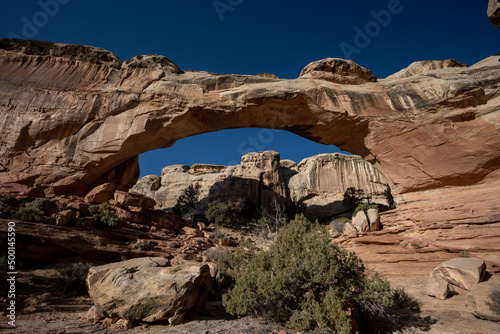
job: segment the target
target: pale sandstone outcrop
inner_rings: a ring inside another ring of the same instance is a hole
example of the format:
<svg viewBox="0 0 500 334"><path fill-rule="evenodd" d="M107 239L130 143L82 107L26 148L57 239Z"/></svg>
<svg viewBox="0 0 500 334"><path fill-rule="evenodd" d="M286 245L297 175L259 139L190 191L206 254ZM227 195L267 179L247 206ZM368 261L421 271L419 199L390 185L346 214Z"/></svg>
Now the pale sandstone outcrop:
<svg viewBox="0 0 500 334"><path fill-rule="evenodd" d="M280 157L278 152L272 151L267 151L256 153L249 153L243 156L240 165L231 166L196 164L191 167L180 165L167 166L162 170L161 183L156 189L150 185L157 185L154 176L148 176L139 180L132 190L139 191L146 190L143 194L149 194L158 204L158 208L173 208L177 203L178 197L190 186L194 187L200 192L194 207L200 211L204 211L211 200L218 199L223 201L245 199L260 207L268 208L273 198L278 199L280 203L286 202L286 192L280 170Z"/></svg>
<svg viewBox="0 0 500 334"><path fill-rule="evenodd" d="M161 184L155 176L146 176L138 181L133 190L154 198L157 202L159 208L171 208L175 206L178 198L187 187L192 186L198 189L199 197L196 207L200 212L205 210L209 202L215 199L224 200L245 199L263 209L269 209L273 198L278 199L279 203L286 204L301 202L307 205L307 213L314 217L326 216L343 211L342 201L344 192L350 187L362 189L376 201L384 203L385 199L381 195L388 181L370 164L358 156L353 156L336 153L332 154L322 154L304 159L299 165L290 160L280 160L279 152L273 151L246 154L242 157L240 165L227 167L219 165L196 164L191 167L180 165L167 166L162 170Z"/></svg>

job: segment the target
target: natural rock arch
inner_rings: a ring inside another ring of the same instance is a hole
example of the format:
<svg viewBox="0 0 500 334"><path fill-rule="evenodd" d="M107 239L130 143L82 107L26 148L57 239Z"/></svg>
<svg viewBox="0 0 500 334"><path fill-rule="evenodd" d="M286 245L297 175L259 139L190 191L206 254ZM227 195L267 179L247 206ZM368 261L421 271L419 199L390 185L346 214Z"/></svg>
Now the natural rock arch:
<svg viewBox="0 0 500 334"><path fill-rule="evenodd" d="M386 79L377 81L371 72L350 61L327 59L309 64L298 79L282 80L267 76L221 75L206 72L182 71L168 58L154 55L136 57L124 62L108 51L92 47L42 42L2 39L0 43L0 124L4 132L0 140L0 182L3 194L21 191L37 196L49 196L68 193L82 195L101 183L114 181L119 189L129 189L138 177L138 155L146 151L170 146L177 140L202 133L240 127L256 127L287 130L312 140L358 154L372 163L390 180L396 193L407 193L450 186L472 185L485 180L497 180L500 161L498 126L500 68L497 55L469 68L455 61L418 62Z"/></svg>

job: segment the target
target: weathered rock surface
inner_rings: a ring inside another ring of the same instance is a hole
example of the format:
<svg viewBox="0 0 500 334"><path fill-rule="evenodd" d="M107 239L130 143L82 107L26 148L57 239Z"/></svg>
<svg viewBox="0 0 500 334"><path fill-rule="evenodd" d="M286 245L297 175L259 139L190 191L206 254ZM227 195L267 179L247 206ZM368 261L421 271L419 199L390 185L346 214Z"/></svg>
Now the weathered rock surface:
<svg viewBox="0 0 500 334"><path fill-rule="evenodd" d="M370 194L375 202L385 204L385 197L381 196L389 181L369 163L357 156L336 153L334 154L322 154L307 158L296 164L292 161L284 161L281 165L281 170L291 201L305 203L308 207L308 214L315 216L327 215L333 212L339 212L344 210L342 205L343 195L348 187L353 187L364 190L366 194Z"/></svg>
<svg viewBox="0 0 500 334"><path fill-rule="evenodd" d="M313 62L312 62L303 69L300 74L300 78L311 78L329 81L335 83L351 85L357 85L372 82L376 82L377 80L376 76L369 70L357 64L350 60L346 60L337 58L327 58Z"/></svg>
<svg viewBox="0 0 500 334"><path fill-rule="evenodd" d="M456 68L457 72L460 71L460 68L466 68L467 65L457 61L454 59L446 59L448 60L432 61L418 61L411 64L406 68L398 72L387 77L386 79L391 79L404 78L413 76L418 75L423 75L431 73L434 71L439 70L450 68Z"/></svg>
<svg viewBox="0 0 500 334"><path fill-rule="evenodd" d="M369 232L370 230L370 225L367 217L364 211L362 210L355 215L352 220L352 224L356 229L359 232Z"/></svg>
<svg viewBox="0 0 500 334"><path fill-rule="evenodd" d="M433 71L431 75L415 75L407 78L387 79L361 85L340 86L329 81L303 77L292 80L279 80L253 76L219 75L203 72L180 72L167 59L157 56L138 57L124 64L114 54L97 48L42 42L3 39L0 43L0 125L8 131L2 135L0 149L0 183L4 192L24 191L34 195L74 193L82 196L99 184L112 181L120 191L132 187L136 180L138 170L137 155L143 152L172 145L176 140L205 132L238 127L263 127L287 130L325 144L331 144L364 157L388 177L398 193L410 193L427 189L477 184L493 176L498 167L500 139L497 133L497 119L499 67L446 68Z"/></svg>
<svg viewBox="0 0 500 334"><path fill-rule="evenodd" d="M219 165L196 164L191 167L180 165L168 166L163 169L161 179L157 176L151 175L141 178L132 189L154 198L160 208L171 208L175 206L178 198L187 187L192 186L199 190L199 200L195 205L200 211L204 211L209 202L214 199L227 200L243 198L263 209L267 209L275 197L282 203L300 202L307 205L307 213L315 218L343 211L342 201L345 190L349 187L365 190L377 202L385 203L385 199L381 195L388 181L370 164L360 157L341 154L322 154L305 159L299 164L289 160L280 161L279 153L274 150L243 155L240 165L227 167Z"/></svg>
<svg viewBox="0 0 500 334"><path fill-rule="evenodd" d="M463 289L470 290L474 284L480 283L486 271L486 265L484 260L477 258L454 258L443 263L434 269L434 272L448 282Z"/></svg>
<svg viewBox="0 0 500 334"><path fill-rule="evenodd" d="M164 258L138 258L130 260L91 268L87 277L87 284L89 293L94 302L98 312L128 320L139 320L150 322L168 320L171 325L175 325L183 321L184 314L192 308L201 308L206 301L207 292L211 282L209 266L193 262L171 266L170 261Z"/></svg>
<svg viewBox="0 0 500 334"><path fill-rule="evenodd" d="M377 209L369 209L367 212L367 217L369 222L370 230L371 231L378 231L380 228L380 216Z"/></svg>
<svg viewBox="0 0 500 334"><path fill-rule="evenodd" d="M429 276L426 293L427 295L432 296L438 299L445 300L448 296L450 292L450 284L444 279L441 276L437 275L435 271L432 271Z"/></svg>
<svg viewBox="0 0 500 334"><path fill-rule="evenodd" d="M472 287L470 292L467 296L467 300L466 305L469 310L476 316L480 318L495 321L500 321L500 314L493 311L490 307L490 305L495 304L491 298L491 294L495 291L500 291L500 277L496 277L498 278L493 278L488 281L477 284Z"/></svg>
<svg viewBox="0 0 500 334"><path fill-rule="evenodd" d="M498 0L489 0L489 2L487 12L488 17L489 17L492 24L500 28L500 1Z"/></svg>

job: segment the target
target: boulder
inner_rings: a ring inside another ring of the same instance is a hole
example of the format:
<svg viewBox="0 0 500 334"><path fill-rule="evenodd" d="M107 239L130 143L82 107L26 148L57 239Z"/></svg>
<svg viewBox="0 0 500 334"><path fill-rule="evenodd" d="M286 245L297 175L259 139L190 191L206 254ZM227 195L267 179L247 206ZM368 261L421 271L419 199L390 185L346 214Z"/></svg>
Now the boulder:
<svg viewBox="0 0 500 334"><path fill-rule="evenodd" d="M438 299L445 300L449 294L451 288L449 283L440 276L435 273L437 272L432 271L429 276L427 284L426 294L434 297Z"/></svg>
<svg viewBox="0 0 500 334"><path fill-rule="evenodd" d="M466 299L466 308L470 311L476 316L480 318L495 321L500 321L500 313L495 312L491 309L490 305L495 305L500 308L500 300L493 301L491 298L492 293L497 290L500 295L500 278L496 277L484 282L472 286L471 290Z"/></svg>
<svg viewBox="0 0 500 334"><path fill-rule="evenodd" d="M113 183L104 183L92 189L85 197L85 202L95 204L101 204L107 202L109 202L112 198L113 200L113 193L115 189L115 184Z"/></svg>
<svg viewBox="0 0 500 334"><path fill-rule="evenodd" d="M98 310L108 317L113 316L132 321L138 320L148 322L152 322L168 320L172 326L183 321L185 313L192 309L197 309L205 305L207 292L211 284L210 270L207 265L194 262L187 262L172 266L169 260L164 258L147 258L138 258L91 268L86 280L89 294Z"/></svg>
<svg viewBox="0 0 500 334"><path fill-rule="evenodd" d="M300 78L310 78L319 79L341 84L356 85L372 82L376 82L377 80L376 76L369 70L359 65L352 61L338 58L328 58L312 62L303 69L300 74Z"/></svg>
<svg viewBox="0 0 500 334"><path fill-rule="evenodd" d="M379 213L377 209L369 209L367 212L367 216L369 223L370 231L379 231L380 229L380 217Z"/></svg>
<svg viewBox="0 0 500 334"><path fill-rule="evenodd" d="M181 234L196 237L201 237L203 236L203 232L199 229L188 227L183 227L180 231Z"/></svg>
<svg viewBox="0 0 500 334"><path fill-rule="evenodd" d="M155 200L145 195L135 192L126 192L118 190L114 192L114 200L123 206L129 206L141 208L144 211L150 210L154 208L156 204Z"/></svg>
<svg viewBox="0 0 500 334"><path fill-rule="evenodd" d="M476 284L480 282L484 276L486 268L486 265L484 260L477 258L463 258L455 258L444 262L433 270L434 272L448 282L465 290L470 290L474 284Z"/></svg>
<svg viewBox="0 0 500 334"><path fill-rule="evenodd" d="M65 210L55 214L55 224L58 226L65 226L75 221L76 219L76 215L74 211L70 210Z"/></svg>
<svg viewBox="0 0 500 334"><path fill-rule="evenodd" d="M362 232L369 232L370 230L370 225L367 217L364 211L360 210L353 219L352 221L352 225L356 228L357 231Z"/></svg>
<svg viewBox="0 0 500 334"><path fill-rule="evenodd" d="M344 226L343 230L343 234L350 235L354 235L358 232L352 223L346 223Z"/></svg>
<svg viewBox="0 0 500 334"><path fill-rule="evenodd" d="M489 0L488 8L487 10L487 14L492 24L499 28L500 28L500 1L498 0Z"/></svg>

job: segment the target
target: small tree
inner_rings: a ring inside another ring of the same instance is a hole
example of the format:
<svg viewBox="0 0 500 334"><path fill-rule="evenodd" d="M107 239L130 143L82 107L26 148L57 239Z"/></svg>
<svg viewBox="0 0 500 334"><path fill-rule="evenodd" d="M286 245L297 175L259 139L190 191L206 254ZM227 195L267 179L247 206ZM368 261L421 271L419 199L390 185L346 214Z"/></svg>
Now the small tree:
<svg viewBox="0 0 500 334"><path fill-rule="evenodd" d="M389 209L393 209L396 207L395 204L394 198L391 192L391 189L389 185L386 185L386 188L383 194L386 198L389 208Z"/></svg>
<svg viewBox="0 0 500 334"><path fill-rule="evenodd" d="M199 186L198 184L194 185L192 184L190 185L184 189L183 193L178 197L176 206L185 205L186 205L192 208L194 208L195 203L198 199L200 193L199 190Z"/></svg>
<svg viewBox="0 0 500 334"><path fill-rule="evenodd" d="M365 194L363 189L357 189L353 187L348 187L350 188L347 188L344 194L343 203L344 206L347 210L352 211L357 207L363 198L364 198Z"/></svg>
<svg viewBox="0 0 500 334"><path fill-rule="evenodd" d="M269 237L275 235L285 224L287 220L287 216L284 209L283 204L282 206L274 196L271 202L271 212L264 211L261 216L258 220L254 225L254 229L257 234L267 239L273 239Z"/></svg>

